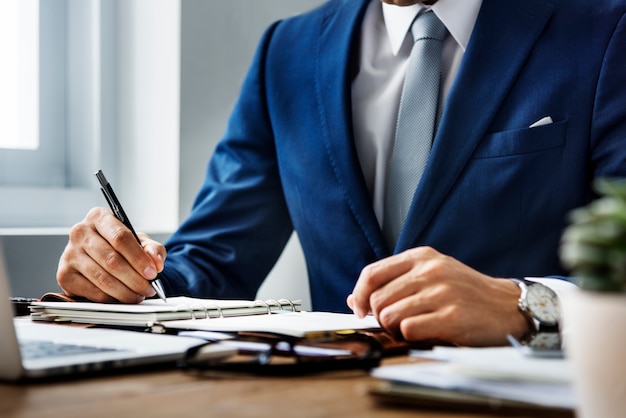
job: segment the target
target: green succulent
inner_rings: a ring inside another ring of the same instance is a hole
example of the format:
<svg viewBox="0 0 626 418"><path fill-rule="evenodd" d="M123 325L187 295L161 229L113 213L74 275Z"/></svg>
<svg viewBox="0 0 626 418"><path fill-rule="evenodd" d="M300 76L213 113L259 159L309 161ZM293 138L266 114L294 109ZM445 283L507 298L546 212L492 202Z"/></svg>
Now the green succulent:
<svg viewBox="0 0 626 418"><path fill-rule="evenodd" d="M560 257L565 268L569 269L578 285L584 289L609 292L626 292L626 179L598 179L594 184L600 198L581 208L575 210L570 213L570 223L563 233Z"/></svg>

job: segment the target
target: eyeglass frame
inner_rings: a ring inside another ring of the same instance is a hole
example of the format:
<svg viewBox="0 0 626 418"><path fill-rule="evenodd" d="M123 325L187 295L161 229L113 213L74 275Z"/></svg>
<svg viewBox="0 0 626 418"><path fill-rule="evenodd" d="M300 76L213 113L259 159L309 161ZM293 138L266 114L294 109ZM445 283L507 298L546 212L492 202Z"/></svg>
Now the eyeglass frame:
<svg viewBox="0 0 626 418"><path fill-rule="evenodd" d="M193 371L229 372L276 376L297 376L337 371L356 370L368 371L380 365L384 350L381 342L366 333L355 331L340 331L327 335L308 338L301 338L269 333L240 333L233 340L268 344L268 349L248 352L240 349L237 355L246 359L234 359L230 357L223 359L197 359L203 348L216 342L210 342L191 348L177 365L183 370ZM353 354L342 356L311 356L298 354L296 346L324 347L328 346L350 350ZM365 350L361 353L356 353L350 346L362 344ZM273 362L277 359L293 360L293 362ZM289 348L284 350L285 344Z"/></svg>

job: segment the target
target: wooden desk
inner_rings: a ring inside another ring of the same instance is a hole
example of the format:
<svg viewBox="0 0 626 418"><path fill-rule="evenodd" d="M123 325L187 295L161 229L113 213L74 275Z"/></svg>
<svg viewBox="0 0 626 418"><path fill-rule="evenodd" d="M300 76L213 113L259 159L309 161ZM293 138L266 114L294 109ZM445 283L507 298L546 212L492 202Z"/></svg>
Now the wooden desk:
<svg viewBox="0 0 626 418"><path fill-rule="evenodd" d="M150 372L145 371L61 381L37 383L7 384L0 383L0 417L31 417L35 418L56 417L106 418L143 417L155 418L160 417L249 417L296 418L319 417L352 417L367 418L371 417L476 418L497 416L471 413L459 413L411 408L402 408L379 405L367 392L369 387L379 382L364 372L326 374L309 377L286 378L242 376L230 378L208 378L170 369ZM408 361L406 357L385 360L385 364Z"/></svg>

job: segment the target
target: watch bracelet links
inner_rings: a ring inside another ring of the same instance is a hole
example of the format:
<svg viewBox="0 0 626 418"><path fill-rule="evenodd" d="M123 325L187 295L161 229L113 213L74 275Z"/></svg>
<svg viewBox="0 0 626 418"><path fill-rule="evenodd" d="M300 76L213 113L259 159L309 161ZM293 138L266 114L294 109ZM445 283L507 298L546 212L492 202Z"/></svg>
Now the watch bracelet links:
<svg viewBox="0 0 626 418"><path fill-rule="evenodd" d="M524 278L509 278L509 280L517 284L522 292L518 302L518 309L526 319L529 325L530 331L519 340L523 343L528 344L539 334L544 334L549 333L556 334L560 334L559 324L551 325L542 324L534 318L531 315L527 310L524 310L520 303L524 296L524 292L526 291L525 286L530 286L538 283Z"/></svg>

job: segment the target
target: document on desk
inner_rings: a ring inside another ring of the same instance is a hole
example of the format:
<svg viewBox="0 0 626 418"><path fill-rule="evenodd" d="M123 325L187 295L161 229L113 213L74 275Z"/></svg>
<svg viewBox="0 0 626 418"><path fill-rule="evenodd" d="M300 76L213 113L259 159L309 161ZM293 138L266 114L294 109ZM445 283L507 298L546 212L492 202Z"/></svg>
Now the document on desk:
<svg viewBox="0 0 626 418"><path fill-rule="evenodd" d="M533 358L523 356L512 347L484 348L465 348L437 347L429 352L413 352L415 356L436 360L432 362L421 362L408 364L384 366L373 370L372 375L380 379L427 388L440 389L463 394L480 395L493 399L519 402L551 408L576 409L576 400L571 383L572 375L570 364L567 359Z"/></svg>
<svg viewBox="0 0 626 418"><path fill-rule="evenodd" d="M325 312L314 312L302 311L300 312L285 312L280 314L218 318L172 321L167 322L165 326L171 329L226 332L252 332L271 333L302 338L335 333L339 331L356 330L382 330L375 317L371 316L360 318L352 314L348 314Z"/></svg>

